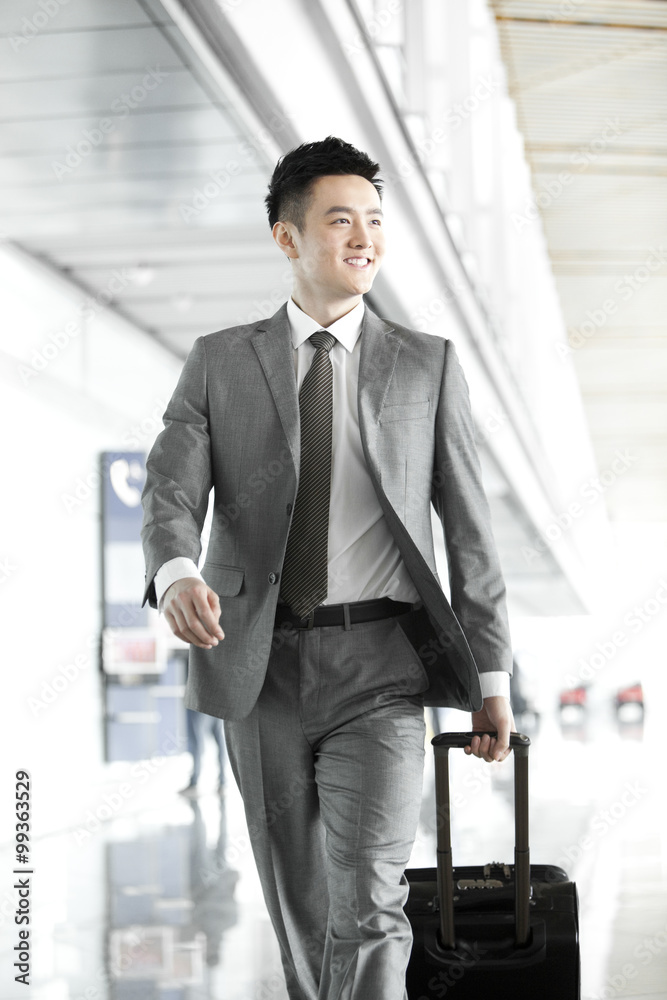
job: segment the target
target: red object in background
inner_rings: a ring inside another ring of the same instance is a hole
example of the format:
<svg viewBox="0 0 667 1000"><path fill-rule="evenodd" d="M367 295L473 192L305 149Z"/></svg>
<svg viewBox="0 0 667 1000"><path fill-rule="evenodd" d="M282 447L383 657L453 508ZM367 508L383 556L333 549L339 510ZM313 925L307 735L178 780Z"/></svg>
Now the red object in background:
<svg viewBox="0 0 667 1000"><path fill-rule="evenodd" d="M643 705L644 701L643 696L643 691L641 683L636 683L626 688L620 689L617 694L616 699L617 705L630 703L634 703Z"/></svg>
<svg viewBox="0 0 667 1000"><path fill-rule="evenodd" d="M561 692L560 697L560 706L562 707L572 705L583 707L586 707L587 693L587 689L583 686Z"/></svg>

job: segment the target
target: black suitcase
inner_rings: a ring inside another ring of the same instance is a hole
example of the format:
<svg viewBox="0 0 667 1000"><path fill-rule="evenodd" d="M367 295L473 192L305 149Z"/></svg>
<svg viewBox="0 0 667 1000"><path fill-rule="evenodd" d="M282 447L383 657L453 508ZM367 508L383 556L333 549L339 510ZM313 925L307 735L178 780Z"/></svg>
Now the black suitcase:
<svg viewBox="0 0 667 1000"><path fill-rule="evenodd" d="M566 873L556 866L530 865L528 831L528 737L512 733L511 746L514 752L515 856L513 865L497 864L452 868L451 846L448 749L469 745L473 733L445 733L434 737L437 820L437 868L405 870L410 889L405 909L412 926L414 941L406 978L408 1000L473 1000L484 996L507 997L517 1000L580 1000L580 972L577 892Z"/></svg>

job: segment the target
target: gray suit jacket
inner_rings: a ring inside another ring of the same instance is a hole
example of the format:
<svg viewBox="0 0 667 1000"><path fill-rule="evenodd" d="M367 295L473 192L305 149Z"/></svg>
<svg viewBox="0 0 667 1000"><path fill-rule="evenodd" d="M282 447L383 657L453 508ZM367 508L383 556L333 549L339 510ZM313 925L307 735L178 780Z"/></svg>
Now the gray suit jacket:
<svg viewBox="0 0 667 1000"><path fill-rule="evenodd" d="M282 640L273 628L279 592L279 579L298 482L300 447L298 399L287 310L284 304L271 318L198 338L193 347L164 416L164 427L148 456L142 533L147 567L145 600L156 606L154 577L161 564L179 555L198 560L210 488L214 488L215 503L209 546L203 576L220 598L225 639L210 651L191 646L186 706L223 718L242 718L250 712L261 690L272 644ZM482 703L478 671L511 670L512 657L505 607L505 591L492 535L488 506L482 486L466 382L450 341L385 322L366 307L362 329L358 393L359 424L368 470L388 524L424 606L404 626L429 680L424 703L476 710ZM436 571L430 511L432 502L442 522L449 563L451 606L440 587Z"/></svg>

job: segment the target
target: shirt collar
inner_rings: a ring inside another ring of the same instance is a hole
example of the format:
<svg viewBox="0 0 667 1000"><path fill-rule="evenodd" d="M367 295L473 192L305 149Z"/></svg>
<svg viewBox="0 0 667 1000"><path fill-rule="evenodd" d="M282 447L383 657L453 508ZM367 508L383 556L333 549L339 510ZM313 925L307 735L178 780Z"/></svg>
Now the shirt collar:
<svg viewBox="0 0 667 1000"><path fill-rule="evenodd" d="M348 352L352 352L361 332L365 308L363 299L349 312L326 328L321 326L318 322L307 314L290 298L287 304L287 312L290 325L292 342L294 349L298 348L315 332L321 329L327 329L342 345Z"/></svg>

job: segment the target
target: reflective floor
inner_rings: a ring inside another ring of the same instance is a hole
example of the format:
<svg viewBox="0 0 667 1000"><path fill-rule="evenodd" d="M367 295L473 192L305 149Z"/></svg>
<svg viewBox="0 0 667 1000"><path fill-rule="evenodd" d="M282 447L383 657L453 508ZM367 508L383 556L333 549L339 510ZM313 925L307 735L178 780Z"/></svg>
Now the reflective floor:
<svg viewBox="0 0 667 1000"><path fill-rule="evenodd" d="M116 809L113 792L126 780L138 782L136 765L108 765L97 808L88 812L83 825L33 843L32 979L30 989L13 981L15 890L8 889L2 901L2 1000L27 997L39 1000L286 1000L277 949L263 903L247 839L240 799L228 772L224 794L218 796L213 747L205 759L199 798L187 799L177 793L188 781L189 754L172 760ZM583 999L619 997L667 998L667 841L662 734L652 717L619 724L610 707L600 707L587 717L543 718L531 738L531 842L533 862L561 864L577 882L580 898ZM512 860L512 763L492 767L452 753L452 790L457 806L454 822L454 863ZM432 758L428 751L422 817L411 864L416 867L434 864L435 850ZM447 729L467 728L467 717L443 712L438 724ZM6 851L0 857L4 872L13 870L12 856Z"/></svg>

